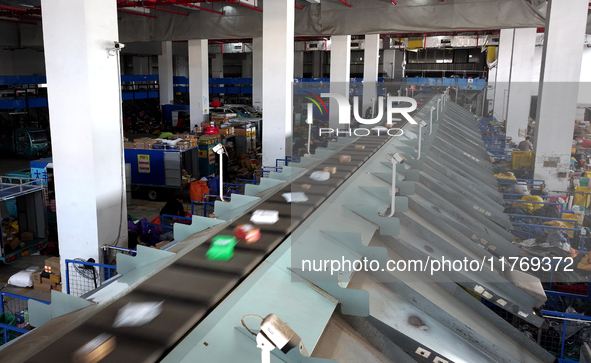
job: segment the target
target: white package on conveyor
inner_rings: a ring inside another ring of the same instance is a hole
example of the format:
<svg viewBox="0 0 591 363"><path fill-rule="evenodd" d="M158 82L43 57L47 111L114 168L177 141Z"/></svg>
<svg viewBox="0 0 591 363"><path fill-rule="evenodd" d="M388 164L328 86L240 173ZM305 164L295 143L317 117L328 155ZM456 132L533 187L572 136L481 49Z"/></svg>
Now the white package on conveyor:
<svg viewBox="0 0 591 363"><path fill-rule="evenodd" d="M265 210L257 210L255 211L254 211L250 219L250 221L256 224L272 224L276 223L279 219L279 212L277 211Z"/></svg>
<svg viewBox="0 0 591 363"><path fill-rule="evenodd" d="M113 328L130 327L135 327L144 325L150 322L158 316L163 311L162 307L163 301L161 302L139 302L129 303L120 309L119 310L113 324Z"/></svg>
<svg viewBox="0 0 591 363"><path fill-rule="evenodd" d="M330 177L330 173L326 171L316 171L312 173L311 172L310 179L317 181L325 181L329 179Z"/></svg>
<svg viewBox="0 0 591 363"><path fill-rule="evenodd" d="M295 203L304 202L308 201L308 198L304 192L293 192L291 193L283 193L282 196L288 203Z"/></svg>

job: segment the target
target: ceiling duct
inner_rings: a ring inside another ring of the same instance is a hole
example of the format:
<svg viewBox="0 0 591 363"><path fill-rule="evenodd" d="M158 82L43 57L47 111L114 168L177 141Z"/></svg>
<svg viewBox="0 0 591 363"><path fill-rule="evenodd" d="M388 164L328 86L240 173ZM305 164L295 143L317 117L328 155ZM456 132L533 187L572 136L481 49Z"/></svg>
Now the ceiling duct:
<svg viewBox="0 0 591 363"><path fill-rule="evenodd" d="M331 44L330 40L326 39L328 40L321 40L309 41L303 42L305 51L330 51L331 49Z"/></svg>
<svg viewBox="0 0 591 363"><path fill-rule="evenodd" d="M235 42L231 43L218 43L209 43L209 54L218 54L239 53L248 53L252 52L252 43Z"/></svg>

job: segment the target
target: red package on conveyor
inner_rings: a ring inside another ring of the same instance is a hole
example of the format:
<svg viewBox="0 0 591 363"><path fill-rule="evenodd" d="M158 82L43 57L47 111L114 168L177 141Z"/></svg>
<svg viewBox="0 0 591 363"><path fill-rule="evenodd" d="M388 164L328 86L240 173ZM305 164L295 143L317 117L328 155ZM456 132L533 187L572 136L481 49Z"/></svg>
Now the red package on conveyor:
<svg viewBox="0 0 591 363"><path fill-rule="evenodd" d="M238 240L243 241L247 243L251 243L255 242L259 240L261 235L260 229L250 224L242 224L244 225L237 226L234 230L235 236Z"/></svg>

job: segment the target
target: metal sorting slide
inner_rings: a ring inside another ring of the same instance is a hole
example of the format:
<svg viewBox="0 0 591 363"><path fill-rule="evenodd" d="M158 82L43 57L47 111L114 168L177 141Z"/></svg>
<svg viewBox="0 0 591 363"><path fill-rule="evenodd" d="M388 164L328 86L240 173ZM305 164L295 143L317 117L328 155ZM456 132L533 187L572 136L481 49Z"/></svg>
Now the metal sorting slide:
<svg viewBox="0 0 591 363"><path fill-rule="evenodd" d="M473 115L451 102L431 137L423 139L424 159L412 160L415 150L412 140L393 140L387 136L361 138L359 142L365 149L356 149L354 142L306 172L260 203L254 209L279 210L280 220L273 225L261 226L261 239L254 244L236 244L234 257L228 262L210 261L205 258L211 239L193 249L125 295L99 311L30 358L28 362L55 361L71 361L75 352L104 332L116 337L116 347L100 362L151 362L160 360L170 352L196 326L237 286L288 237L297 242L298 228L315 222L314 228L327 229L329 216L336 209L348 208L380 227L372 239L404 259L445 256L449 258L474 257L490 257L493 251L500 255L514 256L518 252L505 231L507 219L499 205L502 201L489 169L471 157L485 159ZM343 305L347 304L345 295L357 288L367 291L370 297L369 317L349 321L359 331L366 330L377 331L418 361L433 361L436 353L440 362L460 362L465 355L486 362L547 362L547 353L521 335L483 305L460 289L459 285L471 290L478 284L491 294L493 303L502 297L507 303L503 308L515 314L522 311L528 314L527 320L535 325L541 323L530 310L537 300L499 275L491 273L449 273L430 284L417 284L417 277L406 273L363 273L354 274L353 285L338 297ZM364 172L370 165L378 165L384 152L394 146L409 159L411 171L398 164L397 169L406 179L398 182L400 199L409 199L405 208L398 209L389 226L375 216L363 216L363 209L348 204L368 197L360 189L347 186L364 178L376 178L391 183L391 172ZM135 328L112 328L117 312L129 302L156 302L163 301L163 312L148 324ZM313 181L308 175L327 166L336 166L337 172L324 182ZM304 191L309 199L306 203L287 204L281 194ZM217 235L231 235L235 226L250 222L250 213L234 221ZM334 238L346 234L349 226L343 220L342 231L334 232ZM339 154L351 155L351 163L339 163ZM491 213L476 215L474 204ZM335 198L346 198L346 205L335 202ZM303 189L301 184L311 184L311 189ZM523 354L523 349L531 351L531 356ZM318 287L325 289L320 278ZM425 98L431 99L433 95L423 94ZM305 240L310 234L299 236ZM319 208L330 196L330 201ZM457 314L469 317L463 320Z"/></svg>
<svg viewBox="0 0 591 363"><path fill-rule="evenodd" d="M256 207L260 210L279 210L280 220L272 225L261 225L261 240L251 244L240 243L236 245L233 259L226 262L208 261L205 256L211 240L195 248L124 296L103 309L85 322L33 356L28 362L46 362L49 356L54 361L71 361L74 352L103 332L116 336L116 348L100 362L156 362L169 350L196 324L205 316L260 263L331 194L388 140L388 136L363 137L364 150L355 149L354 143L344 148L340 153L352 156L350 163L339 163L339 155L335 155L306 173ZM113 323L119 309L132 302L156 302L163 301L163 312L149 323L140 327L112 328ZM308 178L312 172L322 170L326 166L338 166L337 171L328 181L318 182ZM293 191L304 191L309 198L308 202L293 205L286 203L281 194ZM243 215L218 234L232 236L234 227L250 222L250 215ZM312 184L311 190L301 189L302 184Z"/></svg>

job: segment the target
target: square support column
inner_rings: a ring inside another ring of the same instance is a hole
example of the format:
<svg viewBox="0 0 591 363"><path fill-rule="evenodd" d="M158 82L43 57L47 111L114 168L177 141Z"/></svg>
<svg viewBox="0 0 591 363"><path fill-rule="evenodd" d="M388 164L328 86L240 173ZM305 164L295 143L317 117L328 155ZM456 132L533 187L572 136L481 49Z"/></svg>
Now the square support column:
<svg viewBox="0 0 591 363"><path fill-rule="evenodd" d="M315 78L323 78L324 74L324 60L326 56L326 52L322 51L313 51L312 54L312 77Z"/></svg>
<svg viewBox="0 0 591 363"><path fill-rule="evenodd" d="M498 51L497 64L497 69L494 96L494 106L493 114L500 122L505 120L507 105L507 95L509 88L513 43L514 29L502 29L501 31Z"/></svg>
<svg viewBox="0 0 591 363"><path fill-rule="evenodd" d="M294 52L294 78L303 78L303 70L304 56L304 52L302 51L296 51L298 52Z"/></svg>
<svg viewBox="0 0 591 363"><path fill-rule="evenodd" d="M351 35L345 36L331 36L331 56L330 79L330 93L335 93L343 95L348 101L350 93L349 89L350 75L350 67L351 53L350 49L351 39ZM339 114L337 101L331 98L329 101L329 127L336 130L345 125L339 125ZM346 116L349 118L350 114Z"/></svg>
<svg viewBox="0 0 591 363"><path fill-rule="evenodd" d="M190 123L191 131L196 126L200 126L201 122L209 121L209 87L208 54L208 40L204 39L188 40L189 70L189 85Z"/></svg>
<svg viewBox="0 0 591 363"><path fill-rule="evenodd" d="M253 38L252 61L252 76L253 80L252 89L252 105L256 110L261 111L263 103L262 104L263 94L263 38Z"/></svg>
<svg viewBox="0 0 591 363"><path fill-rule="evenodd" d="M92 0L62 1L43 0L43 32L50 118L57 216L62 271L65 271L64 260L82 258L102 262L100 248L105 245L117 245L123 247L127 246L127 217L122 132L119 52L112 49L118 38L117 10L115 1L99 2Z"/></svg>
<svg viewBox="0 0 591 363"><path fill-rule="evenodd" d="M263 88L263 104L264 116L262 141L263 145L263 166L274 166L277 159L283 159L287 155L291 155L293 94L292 90L294 57L294 19L295 13L294 0L287 0L283 1L266 1L263 16L263 56L262 60Z"/></svg>
<svg viewBox="0 0 591 363"><path fill-rule="evenodd" d="M532 73L535 51L535 44L537 32L536 28L514 29L513 49L507 111L506 135L511 137L516 142L520 141L526 137L531 100L531 85Z"/></svg>
<svg viewBox="0 0 591 363"><path fill-rule="evenodd" d="M378 34L365 35L364 64L363 91L363 104L361 117L364 117L366 111L369 107L373 107L373 100L377 100L377 89L380 41L380 35ZM373 111L377 114L376 110Z"/></svg>
<svg viewBox="0 0 591 363"><path fill-rule="evenodd" d="M534 144L535 152L535 179L545 180L549 189L553 191L566 191L568 187L568 171L570 167L570 159L579 85L587 19L588 0L549 0L548 5L548 13L546 21L544 44L538 102L537 121Z"/></svg>
<svg viewBox="0 0 591 363"><path fill-rule="evenodd" d="M224 71L223 67L224 65L223 58L223 54L222 54L217 53L212 59L212 78L224 78ZM223 48L223 43L222 45L222 50Z"/></svg>
<svg viewBox="0 0 591 363"><path fill-rule="evenodd" d="M382 71L384 75L384 78L388 78L392 81L400 81L402 77L402 63L404 56L404 51L395 49L384 49L383 56Z"/></svg>
<svg viewBox="0 0 591 363"><path fill-rule="evenodd" d="M245 58L242 62L242 68L241 77L244 78L252 78L253 74L253 62L252 53L245 53Z"/></svg>
<svg viewBox="0 0 591 363"><path fill-rule="evenodd" d="M158 56L159 87L160 103L161 105L174 103L173 80L173 66L172 45L172 41L164 41L162 44L162 54Z"/></svg>

